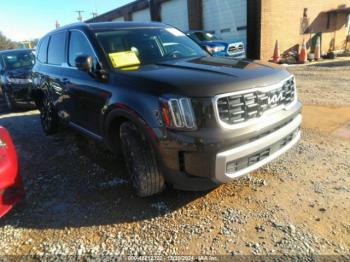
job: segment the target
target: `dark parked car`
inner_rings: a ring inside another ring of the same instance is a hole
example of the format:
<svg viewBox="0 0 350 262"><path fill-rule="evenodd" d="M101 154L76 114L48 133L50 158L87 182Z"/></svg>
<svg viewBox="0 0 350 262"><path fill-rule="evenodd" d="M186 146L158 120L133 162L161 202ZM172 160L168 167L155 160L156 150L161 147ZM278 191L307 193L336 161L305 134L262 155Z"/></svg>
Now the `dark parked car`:
<svg viewBox="0 0 350 262"><path fill-rule="evenodd" d="M248 173L277 157L293 146L300 139L301 105L297 98L294 77L285 70L270 64L256 63L222 57L212 57L187 36L176 29L160 23L143 23L125 22L121 23L106 23L76 24L60 28L44 36L39 43L36 63L33 69L33 80L37 88L36 99L40 107L42 127L46 134L54 134L61 124L69 126L104 146L117 155L123 153L134 188L139 196L148 196L162 191L166 182L177 188L189 190L200 190L209 189Z"/></svg>
<svg viewBox="0 0 350 262"><path fill-rule="evenodd" d="M227 56L239 59L243 59L246 58L244 43L240 41L226 41L217 37L210 32L202 31L190 31L185 34L196 42L204 49L214 56Z"/></svg>
<svg viewBox="0 0 350 262"><path fill-rule="evenodd" d="M31 94L33 85L31 76L32 68L35 62L35 55L33 50L29 49L19 49L15 50L8 50L0 52L0 87L6 103L9 109L13 110L17 108L26 108L35 106L34 102L32 99Z"/></svg>

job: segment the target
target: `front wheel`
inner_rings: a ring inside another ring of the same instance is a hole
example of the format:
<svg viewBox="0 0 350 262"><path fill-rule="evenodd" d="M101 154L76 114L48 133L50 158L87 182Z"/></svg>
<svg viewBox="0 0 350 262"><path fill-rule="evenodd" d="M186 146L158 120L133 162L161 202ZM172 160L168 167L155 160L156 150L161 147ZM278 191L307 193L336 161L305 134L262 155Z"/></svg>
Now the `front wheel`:
<svg viewBox="0 0 350 262"><path fill-rule="evenodd" d="M50 102L46 96L44 96L41 102L40 107L40 115L41 123L43 130L45 134L50 135L56 133L58 129L59 123L58 115L57 114L54 107Z"/></svg>
<svg viewBox="0 0 350 262"><path fill-rule="evenodd" d="M129 122L124 122L120 128L120 135L123 154L126 164L128 168L132 184L137 195L141 197L147 197L162 192L165 186L164 178L162 174L154 151L149 142L133 123Z"/></svg>

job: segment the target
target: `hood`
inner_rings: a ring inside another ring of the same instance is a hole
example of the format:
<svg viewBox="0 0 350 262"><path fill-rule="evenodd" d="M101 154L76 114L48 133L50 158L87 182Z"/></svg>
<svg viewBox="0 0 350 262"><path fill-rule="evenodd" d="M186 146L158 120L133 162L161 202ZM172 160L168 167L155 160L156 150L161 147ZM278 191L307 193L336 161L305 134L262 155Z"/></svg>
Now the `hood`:
<svg viewBox="0 0 350 262"><path fill-rule="evenodd" d="M8 77L20 79L26 79L30 77L32 72L32 67L20 67L22 68L18 68L10 70L6 70L6 73Z"/></svg>
<svg viewBox="0 0 350 262"><path fill-rule="evenodd" d="M215 46L219 45L222 46L227 46L231 43L221 40L215 40L211 41L202 41L201 43L202 45Z"/></svg>
<svg viewBox="0 0 350 262"><path fill-rule="evenodd" d="M157 95L166 94L172 94L190 97L211 97L220 94L243 90L253 88L271 85L277 83L286 78L290 75L287 71L280 67L273 64L265 63L258 61L254 61L236 60L231 58L215 57L202 57L183 60L175 60L149 65L145 65L134 71L120 71L113 76L117 78L115 81L127 87L147 89L147 92L152 92Z"/></svg>

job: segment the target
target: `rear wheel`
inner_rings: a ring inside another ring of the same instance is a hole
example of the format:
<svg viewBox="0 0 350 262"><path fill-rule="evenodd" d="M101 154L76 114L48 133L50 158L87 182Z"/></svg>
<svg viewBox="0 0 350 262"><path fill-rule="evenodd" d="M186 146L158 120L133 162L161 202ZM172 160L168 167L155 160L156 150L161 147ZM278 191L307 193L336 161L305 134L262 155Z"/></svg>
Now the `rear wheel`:
<svg viewBox="0 0 350 262"><path fill-rule="evenodd" d="M132 122L123 122L120 127L120 134L122 149L125 161L128 168L133 187L139 197L146 197L162 192L165 186L164 178L161 172L154 150L143 134L138 129Z"/></svg>
<svg viewBox="0 0 350 262"><path fill-rule="evenodd" d="M15 102L10 96L6 90L3 90L3 93L4 99L9 110L12 111L16 109L16 104Z"/></svg>
<svg viewBox="0 0 350 262"><path fill-rule="evenodd" d="M41 123L43 130L45 134L50 135L55 133L58 131L59 121L58 116L54 107L51 102L50 102L46 96L44 96L41 101L40 106L40 115Z"/></svg>

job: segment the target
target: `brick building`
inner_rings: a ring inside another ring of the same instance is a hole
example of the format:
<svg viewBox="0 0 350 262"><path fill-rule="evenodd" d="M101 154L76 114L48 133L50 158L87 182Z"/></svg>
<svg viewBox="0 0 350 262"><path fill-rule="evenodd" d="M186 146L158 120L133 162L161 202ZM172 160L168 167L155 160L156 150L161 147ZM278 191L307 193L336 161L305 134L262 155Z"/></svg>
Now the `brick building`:
<svg viewBox="0 0 350 262"><path fill-rule="evenodd" d="M312 50L313 48L316 36L320 36L321 40L321 49L323 52L344 49L349 31L349 26L350 0L265 0L261 0L260 43L260 50L261 58L266 60L270 58L276 40L279 40L280 47L283 52L292 49L297 49L304 39Z"/></svg>
<svg viewBox="0 0 350 262"><path fill-rule="evenodd" d="M321 37L321 48L323 52L334 50L344 49L349 33L350 17L350 0L138 0L86 21L90 22L111 21L160 21L174 26L184 31L191 30L204 30L212 32L224 39L242 41L247 44L247 53L250 58L258 58L264 60L269 60L273 52L275 41L279 40L281 52L286 52L293 50L297 50L304 38L309 48L313 50L316 37Z"/></svg>

